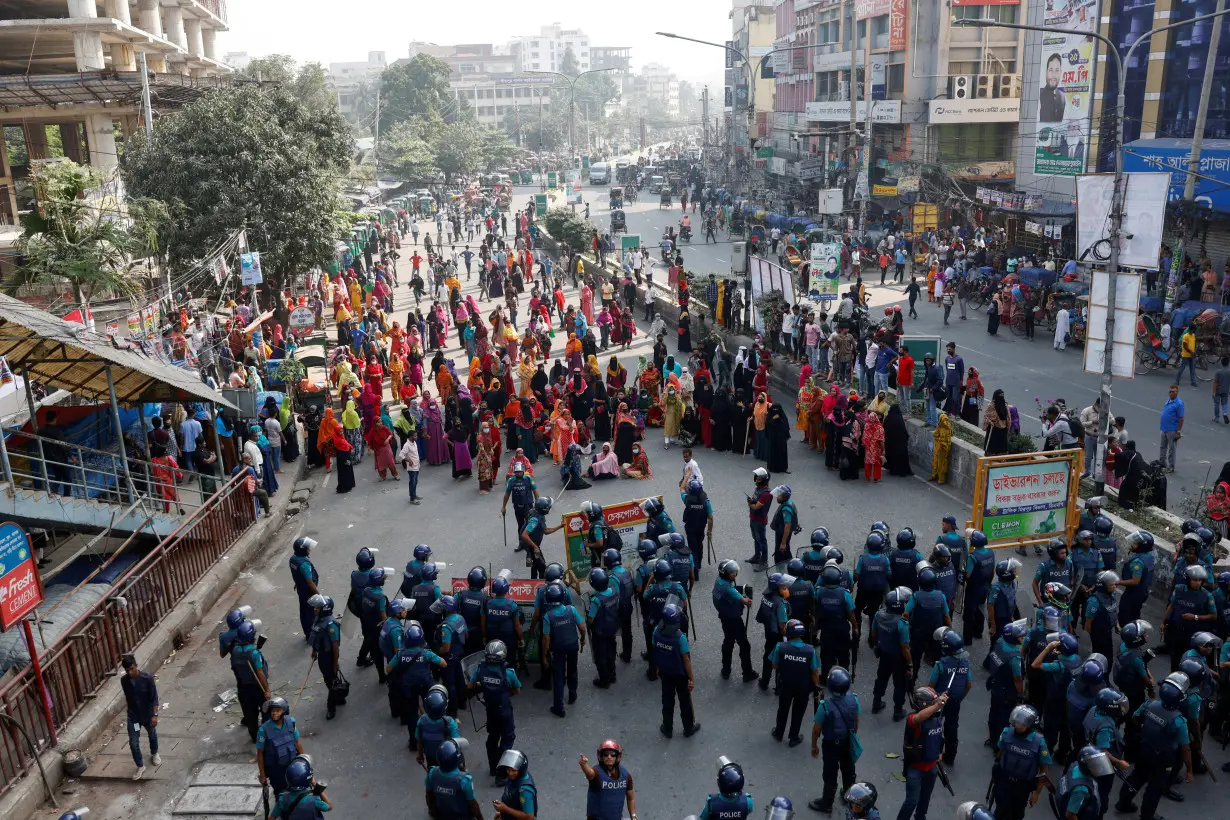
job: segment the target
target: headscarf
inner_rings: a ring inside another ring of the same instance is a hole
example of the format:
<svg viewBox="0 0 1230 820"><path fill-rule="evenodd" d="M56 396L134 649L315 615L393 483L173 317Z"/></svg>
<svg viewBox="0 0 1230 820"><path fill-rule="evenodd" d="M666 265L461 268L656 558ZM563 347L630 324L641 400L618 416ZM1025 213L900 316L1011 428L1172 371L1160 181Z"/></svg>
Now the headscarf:
<svg viewBox="0 0 1230 820"><path fill-rule="evenodd" d="M281 403L278 416L280 425L284 431L290 425L292 417L292 406L290 397L288 395L283 398Z"/></svg>
<svg viewBox="0 0 1230 820"><path fill-rule="evenodd" d="M636 419L629 411L627 403L621 401L617 409L615 423L617 429L619 424L628 423L636 426Z"/></svg>
<svg viewBox="0 0 1230 820"><path fill-rule="evenodd" d="M317 435L316 446L319 451L324 452L326 444L331 443L340 429L340 425L336 419L334 411L332 407L327 407L325 411L320 423Z"/></svg>
<svg viewBox="0 0 1230 820"><path fill-rule="evenodd" d="M342 415L342 424L345 430L358 430L361 426L361 418L356 410L354 399L347 400L345 409Z"/></svg>
<svg viewBox="0 0 1230 820"><path fill-rule="evenodd" d="M655 313L655 316L650 328L649 333L650 337L656 339L659 334L665 333L666 329L666 324L660 313Z"/></svg>
<svg viewBox="0 0 1230 820"><path fill-rule="evenodd" d="M805 362L800 368L799 381L799 387L801 388L806 385L812 374L813 370L810 364Z"/></svg>
<svg viewBox="0 0 1230 820"><path fill-rule="evenodd" d="M882 419L888 414L889 405L886 399L886 395L884 391L879 391L875 397L868 406L868 410L872 413L876 414Z"/></svg>

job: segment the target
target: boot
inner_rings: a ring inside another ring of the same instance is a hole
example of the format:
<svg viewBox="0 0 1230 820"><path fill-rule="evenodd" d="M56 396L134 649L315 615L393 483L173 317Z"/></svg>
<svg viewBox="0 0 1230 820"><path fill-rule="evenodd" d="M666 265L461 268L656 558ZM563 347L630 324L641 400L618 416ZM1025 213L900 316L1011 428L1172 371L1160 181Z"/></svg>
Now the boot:
<svg viewBox="0 0 1230 820"><path fill-rule="evenodd" d="M874 714L878 713L882 711L886 708L886 702L881 698L875 698L873 702L872 710Z"/></svg>
<svg viewBox="0 0 1230 820"><path fill-rule="evenodd" d="M832 799L826 800L822 798L816 798L808 802L808 807L814 811L815 811L831 815L833 810Z"/></svg>

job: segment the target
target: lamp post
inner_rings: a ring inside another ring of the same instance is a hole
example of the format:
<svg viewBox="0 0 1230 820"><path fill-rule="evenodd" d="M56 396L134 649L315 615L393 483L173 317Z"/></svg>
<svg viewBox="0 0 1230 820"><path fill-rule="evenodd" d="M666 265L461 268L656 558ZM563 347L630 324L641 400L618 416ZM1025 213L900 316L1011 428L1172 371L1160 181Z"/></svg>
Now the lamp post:
<svg viewBox="0 0 1230 820"><path fill-rule="evenodd" d="M568 82L570 90L569 117L569 165L575 155L574 138L575 116L575 84L580 78L590 74L614 71L618 68L612 68L591 69L572 76L556 71L535 70L526 73L552 75L564 78Z"/></svg>
<svg viewBox="0 0 1230 820"><path fill-rule="evenodd" d="M1110 414L1110 404L1112 392L1112 360L1115 323L1117 277L1119 264L1120 239L1123 222L1123 163L1126 80L1124 65L1129 64L1136 49L1155 34L1228 14L1230 10L1222 8L1210 14L1200 15L1183 21L1156 27L1142 33L1122 56L1110 39L1094 31L1081 31L1067 28L1004 23L985 18L951 21L958 26L996 27L1047 33L1090 36L1102 42L1115 60L1118 82L1115 113L1115 155L1113 188L1110 215L1107 311L1103 364L1100 382L1097 443L1093 467L1095 494L1104 492L1104 471L1096 469L1104 460ZM1207 59L1214 60L1216 55L1211 53Z"/></svg>

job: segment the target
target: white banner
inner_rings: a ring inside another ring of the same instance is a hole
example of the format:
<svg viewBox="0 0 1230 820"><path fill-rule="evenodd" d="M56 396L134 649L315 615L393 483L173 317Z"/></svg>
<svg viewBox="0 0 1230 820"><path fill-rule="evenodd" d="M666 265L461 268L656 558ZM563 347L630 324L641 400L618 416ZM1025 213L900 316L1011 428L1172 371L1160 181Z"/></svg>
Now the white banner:
<svg viewBox="0 0 1230 820"><path fill-rule="evenodd" d="M956 124L970 122L1018 122L1020 117L1020 98L1000 98L998 99L972 99L960 100L938 99L929 101L929 123L934 124Z"/></svg>
<svg viewBox="0 0 1230 820"><path fill-rule="evenodd" d="M1116 278L1115 321L1111 368L1113 376L1123 378L1135 378L1136 325L1141 287L1141 275L1120 272ZM1109 303L1109 273L1105 271L1093 271L1091 285L1084 357L1084 371L1101 375L1103 369L1106 344L1106 326Z"/></svg>
<svg viewBox="0 0 1230 820"><path fill-rule="evenodd" d="M809 102L805 104L805 116L807 120L819 122L849 122L851 106L848 102ZM901 124L901 102L894 100L877 100L872 106L872 123L891 124ZM860 100L855 103L856 122L865 122L868 101Z"/></svg>
<svg viewBox="0 0 1230 820"><path fill-rule="evenodd" d="M1170 180L1169 173L1133 172L1124 175L1123 220L1119 250L1119 266L1157 269L1162 241L1163 225ZM1105 263L1109 256L1110 217L1114 176L1110 174L1086 174L1077 176L1077 260L1092 263Z"/></svg>

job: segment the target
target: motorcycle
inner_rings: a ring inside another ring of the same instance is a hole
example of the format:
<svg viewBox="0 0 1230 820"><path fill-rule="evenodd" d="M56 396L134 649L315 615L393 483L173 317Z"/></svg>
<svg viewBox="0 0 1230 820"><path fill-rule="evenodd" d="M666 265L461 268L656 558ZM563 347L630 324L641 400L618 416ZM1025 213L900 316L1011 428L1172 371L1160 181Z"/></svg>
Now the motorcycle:
<svg viewBox="0 0 1230 820"><path fill-rule="evenodd" d="M678 237L680 242L686 242L690 243L692 236L692 230L690 225L681 225Z"/></svg>

